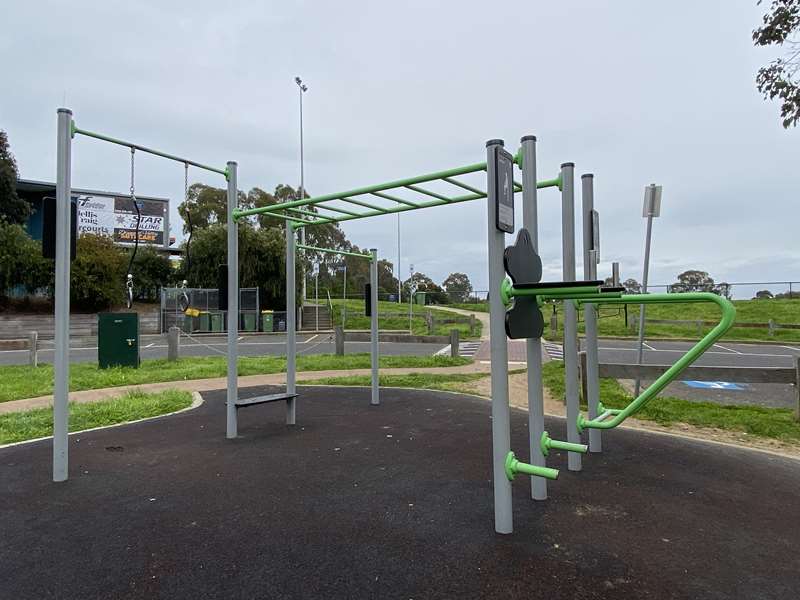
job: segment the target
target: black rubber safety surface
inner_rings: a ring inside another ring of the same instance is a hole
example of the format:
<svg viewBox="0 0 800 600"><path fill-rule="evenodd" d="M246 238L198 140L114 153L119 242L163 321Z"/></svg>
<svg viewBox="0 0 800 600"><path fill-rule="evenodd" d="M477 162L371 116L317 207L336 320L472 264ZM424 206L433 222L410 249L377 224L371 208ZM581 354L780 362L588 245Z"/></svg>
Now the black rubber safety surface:
<svg viewBox="0 0 800 600"><path fill-rule="evenodd" d="M42 442L0 450L0 599L88 598L415 598L581 599L586 598L682 598L791 599L800 596L800 463L765 454L627 430L606 433L603 454L585 457L582 473L562 472L559 481L549 483L549 501L529 501L529 478L520 475L514 483L515 533L505 536L494 534L490 471L491 435L489 402L465 396L409 390L382 390L382 406L369 407L369 389L305 388L298 400L298 426L285 427L283 404L268 404L240 410L240 439L225 440L224 392L205 393L206 403L196 410L147 422L70 437L71 479L58 485L50 482L51 444ZM521 458L527 456L527 414L513 411L511 444ZM551 453L550 465L566 469L566 456ZM562 437L564 421L550 420L550 433ZM278 390L260 388L251 395Z"/></svg>

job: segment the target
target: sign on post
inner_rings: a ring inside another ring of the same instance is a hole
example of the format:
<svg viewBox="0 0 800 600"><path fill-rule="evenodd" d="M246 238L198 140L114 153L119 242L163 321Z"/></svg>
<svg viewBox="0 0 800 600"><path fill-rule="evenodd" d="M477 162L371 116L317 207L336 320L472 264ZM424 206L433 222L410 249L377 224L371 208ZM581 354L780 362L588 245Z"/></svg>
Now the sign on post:
<svg viewBox="0 0 800 600"><path fill-rule="evenodd" d="M506 233L514 233L514 197L513 168L514 160L512 155L503 148L498 146L495 153L496 191L497 206L496 215L496 228Z"/></svg>
<svg viewBox="0 0 800 600"><path fill-rule="evenodd" d="M660 211L662 191L662 186L653 184L645 187L645 191L642 217L660 217Z"/></svg>

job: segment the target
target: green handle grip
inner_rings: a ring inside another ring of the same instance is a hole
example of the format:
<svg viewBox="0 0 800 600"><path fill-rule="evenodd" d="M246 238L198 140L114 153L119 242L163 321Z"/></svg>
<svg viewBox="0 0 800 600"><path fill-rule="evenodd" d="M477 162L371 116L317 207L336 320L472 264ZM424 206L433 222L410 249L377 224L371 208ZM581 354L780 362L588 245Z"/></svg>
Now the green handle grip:
<svg viewBox="0 0 800 600"><path fill-rule="evenodd" d="M544 431L540 440L540 447L543 455L548 457L550 449L562 450L584 454L588 452L588 446L584 444L567 442L553 439L549 436L548 432Z"/></svg>
<svg viewBox="0 0 800 600"><path fill-rule="evenodd" d="M516 474L520 473L529 475L542 477L548 479L555 480L559 477L559 470L546 467L541 467L522 462L516 459L513 451L509 451L505 463L505 469L506 475L509 481L513 481Z"/></svg>

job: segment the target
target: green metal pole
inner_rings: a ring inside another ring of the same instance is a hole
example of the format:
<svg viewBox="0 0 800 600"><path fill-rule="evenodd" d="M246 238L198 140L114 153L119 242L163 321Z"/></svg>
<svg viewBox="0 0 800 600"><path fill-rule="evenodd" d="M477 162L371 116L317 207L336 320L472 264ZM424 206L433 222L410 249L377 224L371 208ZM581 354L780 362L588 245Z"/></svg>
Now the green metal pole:
<svg viewBox="0 0 800 600"><path fill-rule="evenodd" d="M516 474L520 473L535 476L543 477L547 479L554 480L558 478L559 474L559 470L546 467L537 466L522 462L516 459L513 451L509 451L506 457L505 464L505 472L509 481L513 481Z"/></svg>
<svg viewBox="0 0 800 600"><path fill-rule="evenodd" d="M140 151L178 162L186 164L220 174L228 178L228 169L220 169L199 163L191 160L166 153L130 142L78 128L73 125L72 132L73 135L78 134L115 144L133 148Z"/></svg>

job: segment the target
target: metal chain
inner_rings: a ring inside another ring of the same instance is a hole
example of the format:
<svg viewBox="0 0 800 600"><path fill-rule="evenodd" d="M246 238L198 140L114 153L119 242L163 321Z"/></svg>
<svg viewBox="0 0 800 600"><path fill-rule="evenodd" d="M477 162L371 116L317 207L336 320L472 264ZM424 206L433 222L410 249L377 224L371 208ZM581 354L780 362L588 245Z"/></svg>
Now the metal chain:
<svg viewBox="0 0 800 600"><path fill-rule="evenodd" d="M184 163L185 167L184 189L184 201L188 203L188 171L189 167L188 163Z"/></svg>
<svg viewBox="0 0 800 600"><path fill-rule="evenodd" d="M135 148L131 147L131 158L130 181L130 195L133 202L137 201L136 200L135 195Z"/></svg>

